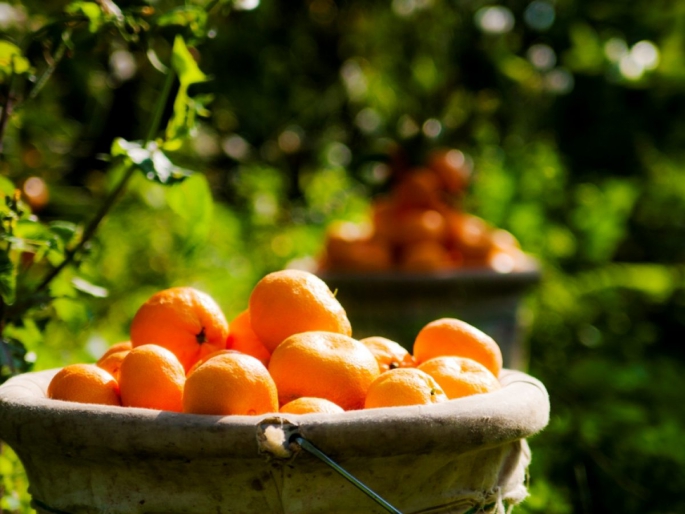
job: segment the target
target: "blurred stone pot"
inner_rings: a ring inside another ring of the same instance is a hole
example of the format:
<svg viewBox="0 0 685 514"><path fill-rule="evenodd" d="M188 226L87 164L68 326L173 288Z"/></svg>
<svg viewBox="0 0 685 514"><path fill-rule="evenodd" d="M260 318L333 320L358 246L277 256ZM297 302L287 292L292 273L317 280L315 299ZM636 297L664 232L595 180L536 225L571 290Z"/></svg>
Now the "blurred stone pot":
<svg viewBox="0 0 685 514"><path fill-rule="evenodd" d="M374 273L332 272L319 273L345 309L353 329L353 336L357 339L372 336L382 336L396 341L411 351L414 340L421 328L431 321L444 317L449 317L461 319L477 327L492 337L499 345L502 351L505 367L524 370L527 357L521 343L522 326L519 315L522 298L540 279L540 272L536 262L532 260L526 270L507 273L500 273L486 268L467 268L451 271L429 273L378 272Z"/></svg>
<svg viewBox="0 0 685 514"><path fill-rule="evenodd" d="M548 422L549 404L546 390L540 382L520 372L503 370L501 391L433 405L355 411L332 415L198 416L141 409L88 405L47 399L44 392L55 370L17 376L0 387L0 437L15 450L26 468L34 507L41 513L80 513L125 514L149 512L170 514L243 513L373 513L385 511L337 473L297 445L287 443L293 433L302 435L403 513L503 513L526 496L525 477L530 455L525 439L543 429Z"/></svg>

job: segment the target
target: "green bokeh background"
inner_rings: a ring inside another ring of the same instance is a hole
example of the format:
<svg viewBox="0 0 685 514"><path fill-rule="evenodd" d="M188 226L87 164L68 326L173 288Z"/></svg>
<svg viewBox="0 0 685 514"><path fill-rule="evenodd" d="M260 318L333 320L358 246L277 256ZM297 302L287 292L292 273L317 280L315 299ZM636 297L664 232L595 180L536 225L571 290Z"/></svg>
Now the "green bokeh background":
<svg viewBox="0 0 685 514"><path fill-rule="evenodd" d="M55 301L41 317L13 330L36 356L36 370L95 359L110 344L127 338L128 326L138 306L154 291L176 285L192 285L213 295L230 319L245 308L251 287L264 274L298 260L311 260L321 251L325 226L333 220L365 220L373 195L385 189L383 153L398 143L417 164L432 147L457 147L472 157L475 173L465 206L495 225L510 230L541 263L544 280L523 304L530 373L544 382L550 392L552 408L550 427L531 440L530 496L517 513L583 513L667 514L685 511L683 488L685 413L685 178L685 4L651 0L515 0L499 2L442 0L264 0L253 10L232 10L220 5L210 17L211 36L197 45L200 68L213 78L200 91L213 94L211 113L177 158L199 174L179 185L164 187L137 176L101 227L78 273L110 292L105 299L72 293ZM85 30L74 31L74 47L41 94L10 121L0 171L18 184L35 175L47 182L51 199L38 216L86 223L115 180L98 154L109 151L113 138L142 139L163 79L140 48L111 33L94 35ZM10 1L14 19L2 25L9 39L60 14L66 2ZM2 447L2 512L29 512L26 481L9 448ZM153 44L162 57L168 54L174 31L155 33ZM178 4L161 0L149 3L160 13ZM34 47L28 58L41 67L41 50ZM69 270L59 280L69 282Z"/></svg>

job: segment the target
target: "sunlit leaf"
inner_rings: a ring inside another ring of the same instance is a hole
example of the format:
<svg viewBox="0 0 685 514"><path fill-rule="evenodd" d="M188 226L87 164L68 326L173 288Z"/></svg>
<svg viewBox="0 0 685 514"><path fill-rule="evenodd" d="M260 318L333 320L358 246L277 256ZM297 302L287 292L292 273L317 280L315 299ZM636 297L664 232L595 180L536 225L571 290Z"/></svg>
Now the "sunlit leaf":
<svg viewBox="0 0 685 514"><path fill-rule="evenodd" d="M52 221L48 225L49 230L54 234L62 241L65 246L69 244L72 240L75 234L77 229L77 225L73 223L65 221Z"/></svg>
<svg viewBox="0 0 685 514"><path fill-rule="evenodd" d="M195 37L201 37L205 35L206 31L207 13L204 9L197 6L185 5L162 14L157 21L157 25L162 27L167 26L172 26L187 27Z"/></svg>
<svg viewBox="0 0 685 514"><path fill-rule="evenodd" d="M29 72L31 68L29 61L23 56L21 51L18 46L8 41L0 40L0 79L1 79L11 76L12 74L19 75Z"/></svg>
<svg viewBox="0 0 685 514"><path fill-rule="evenodd" d="M180 84L174 103L173 115L168 124L166 132L166 140L172 140L184 137L191 133L195 126L196 115L206 115L202 99L192 99L187 91L191 85L207 81L207 77L200 69L182 37L179 35L175 38L172 55L172 67L178 76Z"/></svg>
<svg viewBox="0 0 685 514"><path fill-rule="evenodd" d="M77 1L71 3L66 7L65 12L72 14L81 14L87 18L89 23L89 31L93 33L97 32L105 22L105 16L101 7L98 3L86 1Z"/></svg>
<svg viewBox="0 0 685 514"><path fill-rule="evenodd" d="M207 77L200 69L188 48L183 38L179 35L175 37L172 53L172 66L178 76L181 85L187 87L192 84L206 81Z"/></svg>
<svg viewBox="0 0 685 514"><path fill-rule="evenodd" d="M154 181L166 185L180 182L192 174L191 171L180 167L173 164L163 151L153 142L149 142L144 149L140 143L127 141L122 138L117 138L114 142L112 148L112 156L124 156L128 159L130 163L138 168L148 180Z"/></svg>
<svg viewBox="0 0 685 514"><path fill-rule="evenodd" d="M82 292L98 298L105 298L109 295L109 291L105 288L96 285L80 277L74 277L71 282L74 287L78 290Z"/></svg>

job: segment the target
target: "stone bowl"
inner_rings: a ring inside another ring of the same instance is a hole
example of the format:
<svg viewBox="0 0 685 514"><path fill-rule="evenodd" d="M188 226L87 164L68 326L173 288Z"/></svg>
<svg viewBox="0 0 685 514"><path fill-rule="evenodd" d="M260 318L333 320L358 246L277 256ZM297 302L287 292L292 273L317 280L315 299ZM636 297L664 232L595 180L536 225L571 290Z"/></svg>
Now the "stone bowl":
<svg viewBox="0 0 685 514"><path fill-rule="evenodd" d="M0 387L0 438L17 453L26 470L34 508L40 513L105 514L160 513L170 514L245 513L373 513L386 511L344 478L293 441L295 434L304 437L402 513L503 513L526 497L526 471L531 456L525 439L545 428L549 417L549 399L543 384L520 371L502 370L500 391L432 405L362 410L332 415L310 414L305 415L275 414L256 416L204 416L143 409L83 404L47 399L46 388L57 369L15 376Z"/></svg>

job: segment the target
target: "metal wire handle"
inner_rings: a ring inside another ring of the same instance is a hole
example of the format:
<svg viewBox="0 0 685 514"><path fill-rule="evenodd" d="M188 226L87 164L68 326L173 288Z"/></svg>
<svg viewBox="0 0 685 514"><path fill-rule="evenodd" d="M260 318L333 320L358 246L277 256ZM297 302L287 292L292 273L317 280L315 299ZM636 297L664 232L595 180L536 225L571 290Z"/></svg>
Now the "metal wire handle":
<svg viewBox="0 0 685 514"><path fill-rule="evenodd" d="M290 439L290 442L294 442L315 456L328 465L354 485L389 512L395 514L402 514L401 512L372 490L348 472L310 442L299 434L293 434Z"/></svg>

